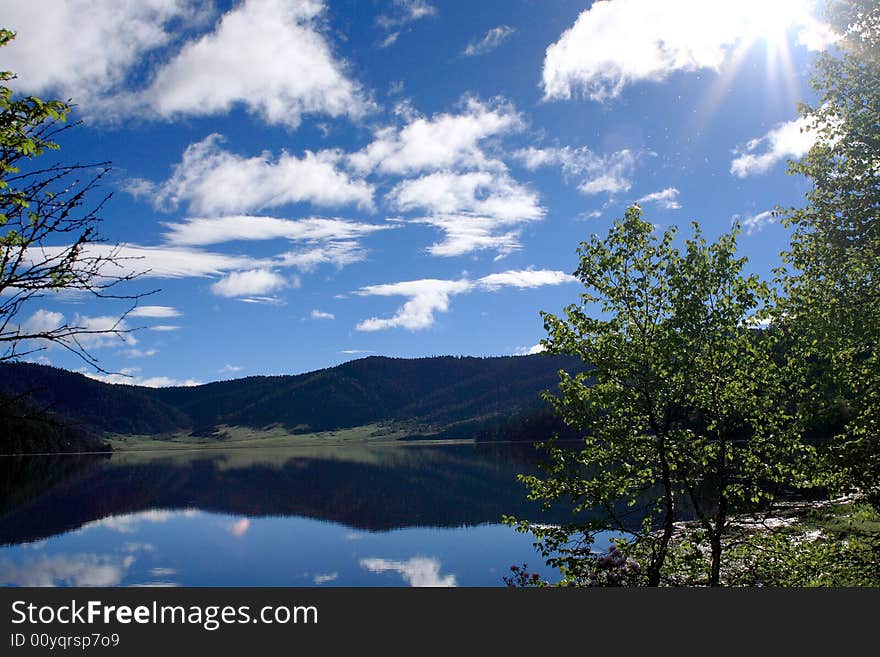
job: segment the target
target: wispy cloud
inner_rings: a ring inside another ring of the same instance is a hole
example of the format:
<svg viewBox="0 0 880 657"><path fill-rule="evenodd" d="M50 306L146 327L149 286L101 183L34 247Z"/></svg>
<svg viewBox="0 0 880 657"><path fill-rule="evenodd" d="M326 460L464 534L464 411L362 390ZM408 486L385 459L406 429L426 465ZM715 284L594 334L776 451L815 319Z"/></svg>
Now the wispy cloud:
<svg viewBox="0 0 880 657"><path fill-rule="evenodd" d="M464 56L473 56L485 54L495 49L514 34L516 30L510 26L500 25L489 30L483 37L468 44L463 51Z"/></svg>
<svg viewBox="0 0 880 657"><path fill-rule="evenodd" d="M322 264L331 264L339 268L366 259L366 251L356 241L341 241L337 242L330 242L313 247L282 253L276 258L279 266L296 268L303 272L307 272Z"/></svg>
<svg viewBox="0 0 880 657"><path fill-rule="evenodd" d="M642 204L650 203L655 204L665 209L673 210L680 209L681 205L678 199L680 193L677 188L672 187L648 194L637 199L637 203Z"/></svg>
<svg viewBox="0 0 880 657"><path fill-rule="evenodd" d="M164 236L169 244L177 246L201 246L234 241L250 241L280 239L310 242L332 241L337 242L359 238L377 232L394 228L394 226L362 223L339 219L309 218L294 220L263 216L246 216L234 215L208 218L191 218L182 223L165 223L167 231Z"/></svg>
<svg viewBox="0 0 880 657"><path fill-rule="evenodd" d="M577 180L578 190L587 195L593 195L603 193L615 194L628 191L632 185L632 179L636 167L646 154L625 149L606 154L598 154L586 147L577 148L566 146L543 148L530 147L513 152L513 156L529 170L550 166L559 166L566 178Z"/></svg>
<svg viewBox="0 0 880 657"><path fill-rule="evenodd" d="M313 309L310 314L310 318L318 320L335 320L335 315L331 313Z"/></svg>
<svg viewBox="0 0 880 657"><path fill-rule="evenodd" d="M734 220L739 222L746 235L751 235L762 230L769 225L776 223L777 219L773 211L765 211L752 215L748 215L744 217L735 216Z"/></svg>
<svg viewBox="0 0 880 657"><path fill-rule="evenodd" d="M180 278L217 276L231 270L252 268L272 265L271 260L257 259L244 255L223 254L190 248L181 248L169 246L146 246L124 243L119 245L101 244L91 244L81 249L82 260L101 258L108 260L99 274L109 276L137 275L146 278ZM56 257L70 247L42 247L33 257Z"/></svg>
<svg viewBox="0 0 880 657"><path fill-rule="evenodd" d="M157 318L169 318L178 317L182 315L181 311L173 307L168 306L148 305L135 307L128 315L130 317Z"/></svg>
<svg viewBox="0 0 880 657"><path fill-rule="evenodd" d="M437 9L427 0L392 0L392 11L387 13L381 14L376 18L376 24L383 29L389 29L401 26L415 21L433 16L437 13Z"/></svg>
<svg viewBox="0 0 880 657"><path fill-rule="evenodd" d="M146 358L151 357L159 353L157 349L153 348L144 350L138 349L130 349L125 352L128 357L133 358Z"/></svg>

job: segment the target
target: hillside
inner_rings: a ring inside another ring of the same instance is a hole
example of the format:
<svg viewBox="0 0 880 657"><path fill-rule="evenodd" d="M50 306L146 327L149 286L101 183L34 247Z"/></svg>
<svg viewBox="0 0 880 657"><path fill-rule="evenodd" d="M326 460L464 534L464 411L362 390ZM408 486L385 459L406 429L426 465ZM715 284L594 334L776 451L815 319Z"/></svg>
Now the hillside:
<svg viewBox="0 0 880 657"><path fill-rule="evenodd" d="M451 437L499 436L498 428L518 416L540 413L544 406L539 392L556 387L558 369L576 370L582 366L579 360L537 354L533 356L484 358L442 357L411 359L372 357L351 361L335 367L299 375L244 378L191 387L157 388L106 384L66 370L27 363L15 363L0 365L0 395L28 395L34 402L87 431L99 434L154 435L184 431L207 435L219 425L259 428L279 425L292 433L316 432L379 423L406 423L415 435L422 432Z"/></svg>

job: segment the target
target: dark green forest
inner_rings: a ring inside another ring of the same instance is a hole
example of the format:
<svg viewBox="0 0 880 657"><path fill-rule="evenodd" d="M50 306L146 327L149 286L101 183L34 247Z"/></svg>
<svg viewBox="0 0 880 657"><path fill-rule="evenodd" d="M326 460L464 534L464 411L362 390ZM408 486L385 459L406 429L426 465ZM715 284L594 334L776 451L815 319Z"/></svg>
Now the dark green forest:
<svg viewBox="0 0 880 657"><path fill-rule="evenodd" d="M529 432L564 428L540 397L541 392L556 385L559 370L581 371L584 366L577 358L535 356L483 358L434 357L413 360L371 357L297 376L252 377L197 386L159 389L107 384L66 370L28 363L0 363L0 395L26 397L33 409L44 409L32 419L8 420L2 427L2 451L9 453L51 451L34 436L49 436L43 428L53 421L58 430L71 432L69 442L55 441L55 451L92 451L95 437L107 434L153 435L184 431L209 437L218 425L258 428L281 425L290 433L306 433L360 426L376 422L406 424L412 436L532 441L546 437ZM534 426L515 421L519 417L544 418Z"/></svg>

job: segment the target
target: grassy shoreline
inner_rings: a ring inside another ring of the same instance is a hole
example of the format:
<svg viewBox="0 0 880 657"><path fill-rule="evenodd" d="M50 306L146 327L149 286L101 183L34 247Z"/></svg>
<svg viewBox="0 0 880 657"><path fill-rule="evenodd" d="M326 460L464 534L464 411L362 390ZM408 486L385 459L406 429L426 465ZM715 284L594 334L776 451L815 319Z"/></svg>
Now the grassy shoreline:
<svg viewBox="0 0 880 657"><path fill-rule="evenodd" d="M462 439L441 439L421 438L417 440L410 439L413 432L406 428L374 424L322 432L292 434L281 427L261 429L221 426L215 435L207 436L195 436L183 432L160 436L126 436L116 435L108 437L108 441L115 452L220 450L231 449L360 445L367 444L372 446L391 445L436 445L469 444L474 442L472 438Z"/></svg>

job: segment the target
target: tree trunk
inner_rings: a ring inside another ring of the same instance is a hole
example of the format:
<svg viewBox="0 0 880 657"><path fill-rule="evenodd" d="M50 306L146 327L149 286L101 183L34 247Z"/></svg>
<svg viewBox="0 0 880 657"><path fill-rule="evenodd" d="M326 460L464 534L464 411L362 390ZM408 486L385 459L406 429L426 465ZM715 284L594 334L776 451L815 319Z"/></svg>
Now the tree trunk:
<svg viewBox="0 0 880 657"><path fill-rule="evenodd" d="M710 537L711 559L710 579L709 582L710 586L715 587L720 586L720 575L722 550L721 543L721 535L720 531L715 531Z"/></svg>
<svg viewBox="0 0 880 657"><path fill-rule="evenodd" d="M722 536L725 530L728 511L728 500L725 492L728 478L727 455L727 437L720 433L720 447L718 459L718 503L714 530L710 535L711 557L710 577L709 584L713 587L721 586L720 577L722 550Z"/></svg>
<svg viewBox="0 0 880 657"><path fill-rule="evenodd" d="M651 587L659 587L662 570L668 550L668 546L674 530L674 502L670 471L664 439L658 436L658 451L660 456L662 480L664 491L664 503L665 513L663 529L658 549L654 551L652 562L649 567L647 585Z"/></svg>

